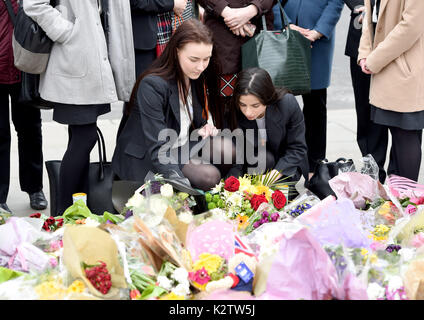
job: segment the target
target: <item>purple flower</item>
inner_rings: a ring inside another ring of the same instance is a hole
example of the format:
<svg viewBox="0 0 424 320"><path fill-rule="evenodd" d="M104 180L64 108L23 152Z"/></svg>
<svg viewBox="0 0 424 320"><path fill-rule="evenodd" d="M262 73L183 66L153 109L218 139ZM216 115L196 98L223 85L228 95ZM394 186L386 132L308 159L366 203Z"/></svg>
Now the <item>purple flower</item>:
<svg viewBox="0 0 424 320"><path fill-rule="evenodd" d="M275 212L271 215L271 219L274 223L275 222L280 218L280 215L277 213L279 212Z"/></svg>
<svg viewBox="0 0 424 320"><path fill-rule="evenodd" d="M133 214L132 210L127 210L126 214L125 215L125 219L127 219L132 216L133 216Z"/></svg>
<svg viewBox="0 0 424 320"><path fill-rule="evenodd" d="M262 212L262 217L264 218L268 218L269 217L269 213L267 211L263 211L265 212Z"/></svg>
<svg viewBox="0 0 424 320"><path fill-rule="evenodd" d="M263 224L269 222L269 219L267 218L262 218L261 220L260 218L260 223Z"/></svg>
<svg viewBox="0 0 424 320"><path fill-rule="evenodd" d="M402 248L401 247L400 245L390 244L386 249L387 252L392 253L394 251L398 251Z"/></svg>
<svg viewBox="0 0 424 320"><path fill-rule="evenodd" d="M257 221L253 224L253 226L255 229L259 227L261 224L261 223L259 220Z"/></svg>

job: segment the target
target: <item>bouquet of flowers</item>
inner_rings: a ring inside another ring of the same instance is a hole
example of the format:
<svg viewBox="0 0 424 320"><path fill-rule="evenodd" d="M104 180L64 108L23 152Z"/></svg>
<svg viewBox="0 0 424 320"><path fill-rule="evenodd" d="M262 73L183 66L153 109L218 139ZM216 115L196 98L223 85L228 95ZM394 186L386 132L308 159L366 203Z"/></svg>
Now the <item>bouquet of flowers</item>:
<svg viewBox="0 0 424 320"><path fill-rule="evenodd" d="M209 211L218 208L222 209L226 212L227 218L238 221L238 229L245 229L256 222L261 220L265 223L265 218L269 218L268 220L277 221L280 216L279 212L283 209L287 202L286 196L283 191L288 192L289 185L294 183L289 182L285 183L283 181L288 178L278 180L278 173L269 172L264 175L247 175L237 178L232 176L222 181L209 192L205 193L205 198ZM255 214L262 203L269 204L268 217L260 217Z"/></svg>

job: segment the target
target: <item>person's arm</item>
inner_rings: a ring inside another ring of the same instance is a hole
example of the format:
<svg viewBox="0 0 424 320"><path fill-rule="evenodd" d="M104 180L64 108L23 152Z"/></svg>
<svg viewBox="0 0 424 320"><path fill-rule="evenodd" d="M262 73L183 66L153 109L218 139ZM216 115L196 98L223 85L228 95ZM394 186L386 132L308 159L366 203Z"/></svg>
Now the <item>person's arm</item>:
<svg viewBox="0 0 424 320"><path fill-rule="evenodd" d="M71 35L73 28L74 24L62 17L61 13L50 5L50 0L24 0L23 5L24 13L34 20L45 32L50 39L55 42L65 42Z"/></svg>
<svg viewBox="0 0 424 320"><path fill-rule="evenodd" d="M196 2L209 14L218 17L220 17L222 12L226 6L227 8L229 4L227 0L197 0Z"/></svg>
<svg viewBox="0 0 424 320"><path fill-rule="evenodd" d="M287 169L292 169L298 167L304 170L300 163L306 163L307 155L307 147L305 139L305 126L303 114L294 96L292 95L286 95L283 101L286 110L292 110L292 111L286 130L286 141L287 147L283 155L278 160L274 168L276 170L280 172L284 175L288 175L286 172Z"/></svg>
<svg viewBox="0 0 424 320"><path fill-rule="evenodd" d="M362 27L362 31L359 48L358 49L358 56L357 60L359 65L362 59L366 59L371 52L372 50L372 41L369 28L371 23L371 14L368 14L368 12L371 12L371 6L369 0L365 0L365 7L366 7L363 20Z"/></svg>
<svg viewBox="0 0 424 320"><path fill-rule="evenodd" d="M316 31L317 32L328 39L331 35L341 15L342 10L344 5L343 0L328 0L328 2L320 17L316 23L312 31Z"/></svg>
<svg viewBox="0 0 424 320"><path fill-rule="evenodd" d="M172 11L174 7L174 0L130 0L131 8L133 10L148 13L161 13L165 12Z"/></svg>
<svg viewBox="0 0 424 320"><path fill-rule="evenodd" d="M424 1L406 0L402 15L401 21L392 29L382 42L367 56L366 65L373 73L378 73L386 66L411 48L424 33ZM386 6L390 6L389 2Z"/></svg>
<svg viewBox="0 0 424 320"><path fill-rule="evenodd" d="M145 143L148 148L147 152L151 159L153 165L157 173L166 174L172 170L174 170L179 176L184 177L184 176L180 169L178 164L162 164L160 160L160 156L165 154L160 154L161 148L165 151L167 156L171 159L171 156L168 154L171 143L166 151L163 146L168 142L159 140L159 135L162 130L168 129L164 112L164 105L168 103L168 88L165 81L150 77L145 77L140 83L137 97L141 121L145 139Z"/></svg>

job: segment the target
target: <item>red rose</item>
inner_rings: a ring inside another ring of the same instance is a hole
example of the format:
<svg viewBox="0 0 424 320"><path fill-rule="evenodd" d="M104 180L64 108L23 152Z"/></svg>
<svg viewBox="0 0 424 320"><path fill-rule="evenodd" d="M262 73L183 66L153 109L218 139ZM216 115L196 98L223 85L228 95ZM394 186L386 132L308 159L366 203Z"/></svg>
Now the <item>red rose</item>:
<svg viewBox="0 0 424 320"><path fill-rule="evenodd" d="M285 205L287 201L285 196L280 190L276 190L272 195L272 197L273 203L276 209L278 210L282 209Z"/></svg>
<svg viewBox="0 0 424 320"><path fill-rule="evenodd" d="M268 203L268 202L265 195L253 195L250 201L252 208L256 211L262 202L263 203Z"/></svg>
<svg viewBox="0 0 424 320"><path fill-rule="evenodd" d="M40 218L41 216L41 214L39 213L36 213L32 214L28 217L33 218Z"/></svg>
<svg viewBox="0 0 424 320"><path fill-rule="evenodd" d="M54 225L56 221L54 217L51 216L47 218L46 221L49 226L52 225Z"/></svg>
<svg viewBox="0 0 424 320"><path fill-rule="evenodd" d="M233 192L238 191L240 184L239 180L233 176L231 176L225 180L225 182L224 189L230 192Z"/></svg>

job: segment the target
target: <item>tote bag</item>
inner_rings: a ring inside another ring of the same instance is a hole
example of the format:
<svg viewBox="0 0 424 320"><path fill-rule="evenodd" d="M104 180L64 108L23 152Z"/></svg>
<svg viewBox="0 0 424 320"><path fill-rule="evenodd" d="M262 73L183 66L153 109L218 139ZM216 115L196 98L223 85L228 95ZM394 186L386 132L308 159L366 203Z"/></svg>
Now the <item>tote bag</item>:
<svg viewBox="0 0 424 320"><path fill-rule="evenodd" d="M276 87L283 87L289 90L295 95L304 94L310 92L311 80L311 42L300 33L298 31L290 29L287 15L278 1L281 10L284 24L283 30L267 30L265 18L266 17L262 16L263 30L258 34L248 41L242 47L242 69L258 67L266 70L270 75Z"/></svg>

